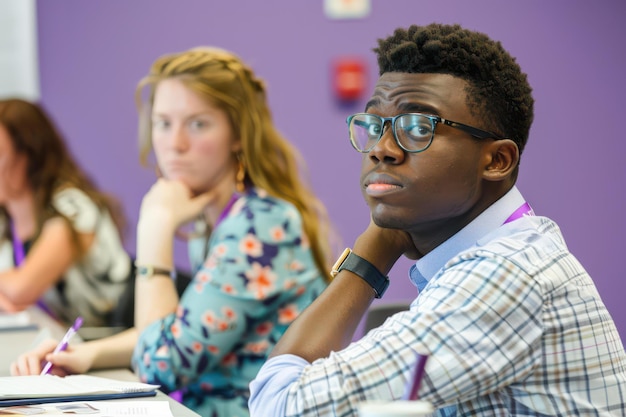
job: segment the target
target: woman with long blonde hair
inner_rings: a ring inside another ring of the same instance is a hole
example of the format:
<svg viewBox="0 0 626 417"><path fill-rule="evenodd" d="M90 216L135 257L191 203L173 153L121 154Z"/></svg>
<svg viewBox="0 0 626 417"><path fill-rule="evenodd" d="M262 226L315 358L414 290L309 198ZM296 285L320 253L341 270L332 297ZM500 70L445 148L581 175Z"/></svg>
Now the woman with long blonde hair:
<svg viewBox="0 0 626 417"><path fill-rule="evenodd" d="M142 200L137 231L135 329L107 339L78 345L65 352L46 356L54 347L53 341L21 359L13 367L14 374L39 372L38 360L45 357L63 372L83 372L91 368L132 365L141 380L160 384L164 391L180 390L184 403L202 415L222 417L247 416L248 385L287 326L327 287L329 265L328 224L323 206L301 178L302 162L296 151L280 134L272 122L264 83L235 54L216 48L197 48L159 58L137 88L140 122L141 160L146 163L153 151L159 178ZM173 269L173 241L183 225L191 223L195 226L188 235L193 279L179 299L171 277Z"/></svg>

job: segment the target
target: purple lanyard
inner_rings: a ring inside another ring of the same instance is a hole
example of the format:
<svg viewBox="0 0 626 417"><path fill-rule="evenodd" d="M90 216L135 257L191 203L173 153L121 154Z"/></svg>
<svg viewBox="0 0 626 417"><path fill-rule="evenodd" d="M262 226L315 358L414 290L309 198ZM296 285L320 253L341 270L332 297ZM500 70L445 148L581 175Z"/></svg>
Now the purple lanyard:
<svg viewBox="0 0 626 417"><path fill-rule="evenodd" d="M15 228L13 221L10 222L11 229L13 248L13 254L14 258L15 266L18 267L22 264L25 258L25 253L23 244L18 237ZM53 311L44 303L42 299L37 300L37 306L45 312L50 316L55 319L57 318Z"/></svg>
<svg viewBox="0 0 626 417"><path fill-rule="evenodd" d="M506 224L524 216L533 216L535 215L533 210L530 205L526 202L525 202L517 209L507 218L503 224Z"/></svg>
<svg viewBox="0 0 626 417"><path fill-rule="evenodd" d="M17 236L16 230L13 222L11 220L10 224L12 237L13 249L14 261L16 266L20 266L25 258L24 247L22 243Z"/></svg>
<svg viewBox="0 0 626 417"><path fill-rule="evenodd" d="M217 228L217 227L227 216L235 203L241 196L242 195L238 193L234 193L222 211L213 227L213 229Z"/></svg>

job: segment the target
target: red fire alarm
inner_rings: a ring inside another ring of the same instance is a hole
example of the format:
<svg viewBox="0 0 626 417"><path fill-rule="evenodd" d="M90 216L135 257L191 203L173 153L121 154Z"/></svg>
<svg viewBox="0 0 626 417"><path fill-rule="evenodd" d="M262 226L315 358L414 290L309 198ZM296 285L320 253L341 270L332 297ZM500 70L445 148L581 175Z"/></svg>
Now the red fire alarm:
<svg viewBox="0 0 626 417"><path fill-rule="evenodd" d="M362 59L355 58L340 58L335 61L333 75L333 88L338 99L345 102L349 102L358 100L362 98L366 87L366 66Z"/></svg>

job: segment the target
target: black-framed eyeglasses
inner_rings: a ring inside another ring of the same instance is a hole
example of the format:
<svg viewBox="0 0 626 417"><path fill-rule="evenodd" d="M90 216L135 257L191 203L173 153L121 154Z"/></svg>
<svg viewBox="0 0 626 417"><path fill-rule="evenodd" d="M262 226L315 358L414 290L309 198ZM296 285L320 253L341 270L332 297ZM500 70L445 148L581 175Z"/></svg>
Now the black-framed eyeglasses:
<svg viewBox="0 0 626 417"><path fill-rule="evenodd" d="M436 124L441 123L463 131L478 139L486 139L490 138L498 140L505 138L494 133L432 115L417 113L409 113L401 114L391 117L382 117L378 115L366 113L358 113L348 117L346 121L348 125L351 144L358 152L367 153L379 142L383 135L385 125L389 120L396 143L405 151L413 153L421 152L427 149L433 141Z"/></svg>

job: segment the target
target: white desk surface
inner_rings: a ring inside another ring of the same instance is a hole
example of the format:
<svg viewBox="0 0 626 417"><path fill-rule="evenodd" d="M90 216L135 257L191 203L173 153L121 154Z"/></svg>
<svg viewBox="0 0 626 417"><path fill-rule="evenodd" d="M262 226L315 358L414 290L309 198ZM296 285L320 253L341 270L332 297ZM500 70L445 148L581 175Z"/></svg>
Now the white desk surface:
<svg viewBox="0 0 626 417"><path fill-rule="evenodd" d="M61 325L37 307L32 307L28 309L31 316L31 321L39 325L37 329L15 330L0 330L0 376L10 376L10 364L22 353L36 346L43 340L47 338L61 339L67 330ZM146 397L141 400L168 400L173 416L178 417L200 417L197 413L184 406L160 391L158 391L156 397ZM90 372L90 374L109 378L129 381L138 379L129 369L111 369ZM72 340L73 343L80 342L80 338L76 335ZM112 400L110 401L129 401L128 400Z"/></svg>

